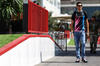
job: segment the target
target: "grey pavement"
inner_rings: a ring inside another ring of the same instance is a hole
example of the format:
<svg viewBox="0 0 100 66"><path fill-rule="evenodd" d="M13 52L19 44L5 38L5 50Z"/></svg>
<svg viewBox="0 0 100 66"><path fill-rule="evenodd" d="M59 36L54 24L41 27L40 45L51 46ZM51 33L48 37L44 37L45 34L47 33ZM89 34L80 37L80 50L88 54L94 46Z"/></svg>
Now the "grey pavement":
<svg viewBox="0 0 100 66"><path fill-rule="evenodd" d="M68 46L67 50L68 48L67 52L63 52L57 56L54 57L42 62L43 63L41 63L35 66L100 66L100 45L97 46L97 54L90 54L90 46L88 42L86 44L86 58L88 61L88 63L83 63L82 61L79 63L75 63L76 57L75 50L75 46Z"/></svg>

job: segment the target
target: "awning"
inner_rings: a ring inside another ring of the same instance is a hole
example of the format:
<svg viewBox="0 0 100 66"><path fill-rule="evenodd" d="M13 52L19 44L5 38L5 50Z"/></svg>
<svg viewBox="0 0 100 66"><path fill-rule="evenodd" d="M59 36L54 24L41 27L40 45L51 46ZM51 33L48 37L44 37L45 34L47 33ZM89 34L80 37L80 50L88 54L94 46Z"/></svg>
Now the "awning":
<svg viewBox="0 0 100 66"><path fill-rule="evenodd" d="M57 18L59 20L69 22L67 21L71 21L71 15L65 14L61 14L57 15L52 15L52 18Z"/></svg>

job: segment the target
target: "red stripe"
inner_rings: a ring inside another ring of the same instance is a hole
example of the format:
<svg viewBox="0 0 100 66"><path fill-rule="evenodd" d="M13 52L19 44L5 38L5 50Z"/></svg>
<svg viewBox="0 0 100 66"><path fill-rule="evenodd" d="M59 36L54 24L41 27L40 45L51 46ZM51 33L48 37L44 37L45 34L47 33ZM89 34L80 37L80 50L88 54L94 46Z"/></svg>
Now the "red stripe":
<svg viewBox="0 0 100 66"><path fill-rule="evenodd" d="M28 35L24 35L9 43L1 48L0 49L0 56L4 54L5 53L18 45L22 42L29 38L30 37L49 37L59 48L63 51L61 47L48 35L34 35L30 34Z"/></svg>

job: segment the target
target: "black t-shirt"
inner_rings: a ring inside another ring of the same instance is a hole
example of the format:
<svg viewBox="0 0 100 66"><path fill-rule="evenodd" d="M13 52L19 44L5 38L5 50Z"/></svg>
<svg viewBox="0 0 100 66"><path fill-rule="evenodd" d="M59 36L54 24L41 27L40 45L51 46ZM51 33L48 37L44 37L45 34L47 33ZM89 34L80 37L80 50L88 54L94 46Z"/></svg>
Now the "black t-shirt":
<svg viewBox="0 0 100 66"><path fill-rule="evenodd" d="M85 11L81 10L83 11L79 12L75 11L72 15L72 18L71 18L74 22L74 31L78 31L85 30L85 25L84 25L86 20L88 17Z"/></svg>

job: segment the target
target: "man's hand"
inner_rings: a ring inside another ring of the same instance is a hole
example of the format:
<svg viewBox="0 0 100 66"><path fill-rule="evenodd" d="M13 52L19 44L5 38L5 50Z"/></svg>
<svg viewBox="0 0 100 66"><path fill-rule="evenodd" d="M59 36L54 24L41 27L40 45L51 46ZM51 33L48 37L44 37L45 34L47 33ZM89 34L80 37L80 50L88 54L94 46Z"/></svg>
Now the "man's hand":
<svg viewBox="0 0 100 66"><path fill-rule="evenodd" d="M86 19L87 31L87 38L89 38L89 24L88 19Z"/></svg>
<svg viewBox="0 0 100 66"><path fill-rule="evenodd" d="M71 38L73 38L74 34L72 32L71 34Z"/></svg>
<svg viewBox="0 0 100 66"><path fill-rule="evenodd" d="M73 26L74 22L75 21L71 20L71 37L72 39L74 35L73 32Z"/></svg>
<svg viewBox="0 0 100 66"><path fill-rule="evenodd" d="M87 34L87 38L89 38L89 31Z"/></svg>

